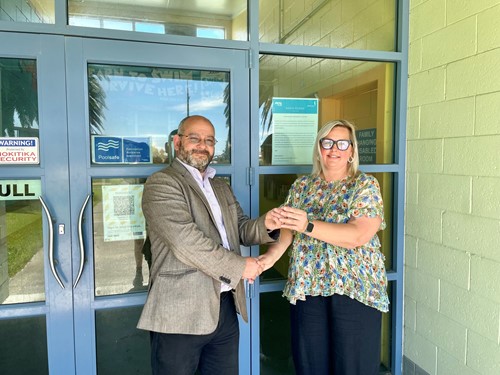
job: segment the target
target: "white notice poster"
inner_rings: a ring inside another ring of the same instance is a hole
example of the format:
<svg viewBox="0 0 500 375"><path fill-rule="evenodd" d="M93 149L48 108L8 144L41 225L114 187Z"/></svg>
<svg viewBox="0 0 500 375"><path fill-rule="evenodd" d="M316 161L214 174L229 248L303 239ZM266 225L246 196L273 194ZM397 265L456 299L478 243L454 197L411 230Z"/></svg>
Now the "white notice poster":
<svg viewBox="0 0 500 375"><path fill-rule="evenodd" d="M273 124L272 157L272 165L286 165L312 164L312 152L318 127L318 99L292 98L273 98L272 102Z"/></svg>
<svg viewBox="0 0 500 375"><path fill-rule="evenodd" d="M143 185L108 185L102 186L103 213L104 241L119 241L145 238L145 220L142 211L141 203L143 190Z"/></svg>

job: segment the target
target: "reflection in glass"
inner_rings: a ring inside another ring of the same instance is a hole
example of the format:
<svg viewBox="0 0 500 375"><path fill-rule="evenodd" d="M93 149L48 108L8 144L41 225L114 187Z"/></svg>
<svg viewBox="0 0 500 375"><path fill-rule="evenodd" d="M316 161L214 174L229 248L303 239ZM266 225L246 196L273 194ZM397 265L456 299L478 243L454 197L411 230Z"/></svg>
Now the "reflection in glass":
<svg viewBox="0 0 500 375"><path fill-rule="evenodd" d="M289 306L289 302L281 296L281 292L260 293L260 358L260 374L264 375L287 374L295 374L291 354L290 321Z"/></svg>
<svg viewBox="0 0 500 375"><path fill-rule="evenodd" d="M0 2L0 21L22 22L37 23L54 23L55 19L54 0L40 0L36 1L16 0L4 0Z"/></svg>
<svg viewBox="0 0 500 375"><path fill-rule="evenodd" d="M312 46L318 46L330 48L352 48L364 50L372 50L395 51L396 24L396 0L378 0L370 1L369 5L364 1L341 0L320 0L316 1L300 0L259 0L259 42Z"/></svg>
<svg viewBox="0 0 500 375"><path fill-rule="evenodd" d="M0 304L9 304L33 302L45 300L44 263L42 216L42 208L39 200L0 200ZM2 195L6 193L7 186L2 184Z"/></svg>
<svg viewBox="0 0 500 375"><path fill-rule="evenodd" d="M0 320L0 330L1 334L0 345L0 365L1 373L7 375L22 375L26 374L49 375L46 331L46 320L44 315L36 317L11 319Z"/></svg>
<svg viewBox="0 0 500 375"><path fill-rule="evenodd" d="M174 159L173 137L176 133L180 120L189 115L198 114L207 117L214 124L218 141L212 163L225 164L230 163L230 140L231 136L230 111L230 89L228 72L142 67L90 64L88 68L89 108L90 135L115 137L118 142L123 137L129 139L139 137L152 148L151 162L156 164L169 163ZM127 159L123 159L122 163L128 163Z"/></svg>
<svg viewBox="0 0 500 375"><path fill-rule="evenodd" d="M1 116L0 127L0 137L38 137L39 133L38 122L37 73L35 60L0 58L0 112Z"/></svg>
<svg viewBox="0 0 500 375"><path fill-rule="evenodd" d="M117 374L124 375L149 374L151 372L150 359L150 347L148 332L136 329L136 325L142 310L142 306L136 307L96 311L95 317L96 333L96 343L97 373L100 375L115 375Z"/></svg>
<svg viewBox="0 0 500 375"><path fill-rule="evenodd" d="M79 0L68 0L69 25L141 32L221 39L242 40L247 40L247 0L220 0L216 2L209 0L198 1L170 0L166 2L150 1L139 2L126 0L83 1Z"/></svg>
<svg viewBox="0 0 500 375"><path fill-rule="evenodd" d="M273 156L288 152L292 154L293 150L280 149L278 144L273 145L273 134L277 131L283 132L283 125L274 130L272 102L273 98L318 98L319 104L318 127L333 119L346 119L355 124L360 142L360 164L379 164L392 163L394 159L394 110L393 106L395 78L394 73L394 64L388 63L285 56L260 55L260 77L259 94L260 116L260 165L274 165ZM297 126L291 121L291 126Z"/></svg>
<svg viewBox="0 0 500 375"><path fill-rule="evenodd" d="M95 296L111 295L146 291L149 277L150 254L149 241L146 241L146 229L141 205L142 189L145 179L123 178L97 179L92 180L93 204L94 243L95 291Z"/></svg>

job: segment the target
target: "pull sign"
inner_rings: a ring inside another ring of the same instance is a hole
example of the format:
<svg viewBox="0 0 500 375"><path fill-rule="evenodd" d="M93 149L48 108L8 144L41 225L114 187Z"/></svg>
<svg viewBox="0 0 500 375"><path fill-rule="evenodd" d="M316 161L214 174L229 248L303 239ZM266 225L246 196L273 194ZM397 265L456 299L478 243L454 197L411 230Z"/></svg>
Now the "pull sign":
<svg viewBox="0 0 500 375"><path fill-rule="evenodd" d="M0 201L21 200L38 200L41 193L41 180L0 180Z"/></svg>

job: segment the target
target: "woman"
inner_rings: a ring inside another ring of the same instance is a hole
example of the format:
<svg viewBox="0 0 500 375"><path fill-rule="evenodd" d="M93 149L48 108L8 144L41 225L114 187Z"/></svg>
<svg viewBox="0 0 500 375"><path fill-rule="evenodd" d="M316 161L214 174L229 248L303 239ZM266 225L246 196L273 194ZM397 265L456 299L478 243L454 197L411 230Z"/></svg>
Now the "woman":
<svg viewBox="0 0 500 375"><path fill-rule="evenodd" d="M381 313L388 311L387 282L383 255L380 251L380 243L376 232L385 228L379 185L375 178L358 171L359 159L354 126L346 120L328 122L319 130L313 154L313 170L311 175L300 177L293 183L283 206L277 209L276 216L281 216L282 226L280 242L270 246L267 252L258 258L265 269L271 268L292 242L287 282L283 294L291 303L292 354L297 375L365 375L378 374L380 361Z"/></svg>

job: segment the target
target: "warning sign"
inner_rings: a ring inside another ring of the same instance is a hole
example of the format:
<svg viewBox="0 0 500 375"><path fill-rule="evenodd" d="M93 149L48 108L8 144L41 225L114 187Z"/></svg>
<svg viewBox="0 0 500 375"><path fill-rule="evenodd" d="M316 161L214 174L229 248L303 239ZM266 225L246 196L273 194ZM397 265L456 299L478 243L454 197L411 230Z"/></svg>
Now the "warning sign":
<svg viewBox="0 0 500 375"><path fill-rule="evenodd" d="M39 140L35 137L25 137L21 138L13 137L0 137L0 164L39 164Z"/></svg>

